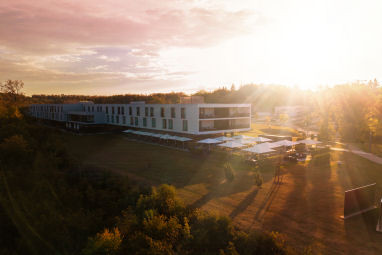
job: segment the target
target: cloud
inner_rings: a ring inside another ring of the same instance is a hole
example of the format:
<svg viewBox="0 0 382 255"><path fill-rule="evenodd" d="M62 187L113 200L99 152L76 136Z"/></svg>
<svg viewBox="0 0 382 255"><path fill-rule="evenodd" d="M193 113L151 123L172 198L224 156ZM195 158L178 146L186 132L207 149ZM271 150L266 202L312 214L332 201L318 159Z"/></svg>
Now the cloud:
<svg viewBox="0 0 382 255"><path fill-rule="evenodd" d="M86 0L81 1L73 0L60 1L42 0L37 1L23 0L5 0L0 2L0 75L6 79L23 79L26 83L33 84L31 91L43 91L47 88L39 84L64 84L75 89L73 84L83 87L90 82L101 84L128 84L132 87L132 82L145 81L145 89L156 87L160 84L167 86L163 81L182 81L190 74L189 70L180 70L163 62L160 52L164 49L174 48L202 48L211 46L247 32L249 28L248 21L255 14L245 10L231 11L223 8L204 5L197 1L179 0L143 0L139 1L127 0L100 1Z"/></svg>
<svg viewBox="0 0 382 255"><path fill-rule="evenodd" d="M53 52L69 51L82 46L115 45L143 46L156 49L168 46L184 46L191 47L203 45L210 45L228 37L245 32L244 22L252 13L245 11L232 12L220 9L214 10L199 8L182 9L160 7L153 9L142 9L142 6L149 6L153 1L141 1L139 6L135 5L129 6L131 2L127 1L121 9L115 7L121 5L121 1L96 1L65 1L52 2L47 0L32 1L19 0L21 1L3 1L0 5L0 31L2 35L0 39L1 44L10 48L31 53L46 54ZM175 3L183 1L172 1L164 0L164 6L169 6L171 2Z"/></svg>

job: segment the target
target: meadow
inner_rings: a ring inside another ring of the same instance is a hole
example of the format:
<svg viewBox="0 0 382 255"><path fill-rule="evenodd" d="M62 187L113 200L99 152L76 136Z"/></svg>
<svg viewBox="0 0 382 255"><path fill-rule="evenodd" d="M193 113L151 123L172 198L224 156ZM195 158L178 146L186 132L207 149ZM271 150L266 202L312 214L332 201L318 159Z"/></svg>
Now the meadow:
<svg viewBox="0 0 382 255"><path fill-rule="evenodd" d="M228 158L220 152L214 152L205 157L156 145L128 140L124 135L108 134L75 135L68 133L63 135L72 157L83 164L97 166L129 177L133 181L154 185L165 183L175 185L179 195L188 204L209 211L215 211L224 215L229 215L237 226L243 229L261 229L267 231L277 231L285 235L286 240L298 249L326 254L336 254L351 253L360 254L373 252L377 254L382 253L382 235L375 232L376 216L377 210L364 215L344 221L339 217L343 214L344 190L375 182L382 184L382 167L351 153L334 151L313 156L311 160L303 163L288 165L282 168L282 183L278 184L273 183L274 168L270 167L259 169L265 180L261 188L255 187L252 168L245 163L241 157L234 155ZM236 176L234 182L226 182L223 167L228 160L235 171Z"/></svg>

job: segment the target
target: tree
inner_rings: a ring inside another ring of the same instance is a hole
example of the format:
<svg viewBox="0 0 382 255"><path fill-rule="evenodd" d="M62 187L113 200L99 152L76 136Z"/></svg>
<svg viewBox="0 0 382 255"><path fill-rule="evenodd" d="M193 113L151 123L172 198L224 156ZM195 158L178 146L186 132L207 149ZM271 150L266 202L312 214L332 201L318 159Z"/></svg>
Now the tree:
<svg viewBox="0 0 382 255"><path fill-rule="evenodd" d="M280 114L279 117L281 123L284 124L288 121L289 117L288 114Z"/></svg>
<svg viewBox="0 0 382 255"><path fill-rule="evenodd" d="M372 137L376 134L379 122L378 118L377 118L373 112L370 112L367 117L367 123L369 131L369 152L371 152Z"/></svg>
<svg viewBox="0 0 382 255"><path fill-rule="evenodd" d="M232 182L234 180L235 176L234 171L230 163L226 162L228 163L224 164L224 170L226 179L230 182Z"/></svg>
<svg viewBox="0 0 382 255"><path fill-rule="evenodd" d="M24 85L23 81L19 80L8 80L3 83L0 84L0 92L4 93L8 95L13 99L14 103L18 102L17 101L17 97L22 94L21 91L23 89Z"/></svg>
<svg viewBox="0 0 382 255"><path fill-rule="evenodd" d="M102 254L109 255L118 254L122 240L122 238L118 229L119 228L114 228L114 230L110 231L106 228L103 233L98 233L94 238L90 238L86 247L83 251L83 255L91 255L95 254L100 255L104 255Z"/></svg>
<svg viewBox="0 0 382 255"><path fill-rule="evenodd" d="M261 187L263 182L263 178L260 172L257 170L256 172L255 170L254 177L254 181L256 186Z"/></svg>

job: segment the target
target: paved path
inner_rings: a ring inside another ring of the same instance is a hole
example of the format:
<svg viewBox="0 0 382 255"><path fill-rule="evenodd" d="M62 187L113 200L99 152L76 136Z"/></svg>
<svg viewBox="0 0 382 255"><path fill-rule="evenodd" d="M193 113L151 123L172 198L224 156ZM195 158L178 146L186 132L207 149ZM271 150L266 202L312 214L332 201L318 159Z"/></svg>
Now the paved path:
<svg viewBox="0 0 382 255"><path fill-rule="evenodd" d="M352 146L348 145L349 149L342 148L338 148L332 147L329 149L336 151L342 151L351 152L364 158L369 159L369 160L378 164L382 164L382 158L375 155L374 154L365 152L360 150L354 146Z"/></svg>

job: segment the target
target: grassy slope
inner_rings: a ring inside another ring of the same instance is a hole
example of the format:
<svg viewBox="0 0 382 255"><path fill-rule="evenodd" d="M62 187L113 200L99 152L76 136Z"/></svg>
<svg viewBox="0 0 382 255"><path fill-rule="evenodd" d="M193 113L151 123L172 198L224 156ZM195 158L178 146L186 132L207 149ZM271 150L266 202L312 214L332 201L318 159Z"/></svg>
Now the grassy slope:
<svg viewBox="0 0 382 255"><path fill-rule="evenodd" d="M236 180L230 184L225 182L222 168L224 161L218 153L203 159L186 152L172 150L158 146L128 141L121 135L101 135L75 136L65 133L65 138L74 156L84 162L107 168L120 173L126 173L136 179L145 181L151 184L170 183L177 187L180 195L186 202L207 210L214 210L232 217L237 225L243 228L256 228L270 231L274 230L284 233L291 244L300 248L309 245L316 251L324 253L351 253L359 254L371 252L382 253L382 236L375 232L375 214L368 214L365 218L359 217L345 222L338 217L343 214L343 203L344 191L350 188L374 182L382 183L382 167L351 153L330 152L330 161L318 161L315 157L310 163L289 166L283 170L282 185L274 185L272 180L273 169L263 170L264 184L261 190L254 186L251 177L252 173L244 163L234 157L231 162L236 172ZM338 160L344 161L344 165L337 165Z"/></svg>

